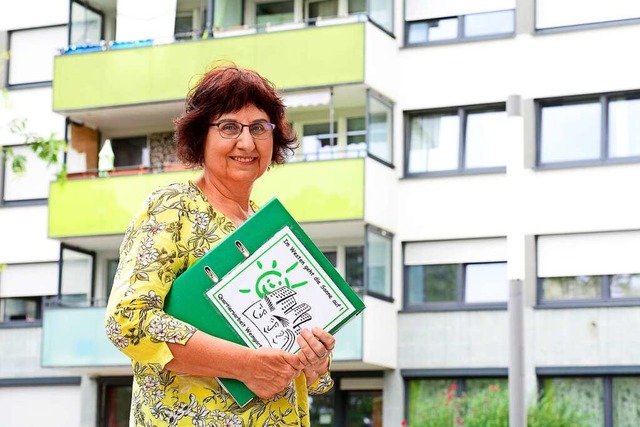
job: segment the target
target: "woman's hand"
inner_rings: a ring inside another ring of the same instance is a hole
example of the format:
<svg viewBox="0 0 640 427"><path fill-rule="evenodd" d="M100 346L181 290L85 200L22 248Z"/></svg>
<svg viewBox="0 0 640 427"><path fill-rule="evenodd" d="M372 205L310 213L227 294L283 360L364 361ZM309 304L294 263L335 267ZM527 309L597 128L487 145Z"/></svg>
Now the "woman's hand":
<svg viewBox="0 0 640 427"><path fill-rule="evenodd" d="M269 399L281 392L299 375L304 366L297 356L279 349L269 348L261 348L250 352L245 364L241 369L245 372L241 381L259 397L263 399Z"/></svg>
<svg viewBox="0 0 640 427"><path fill-rule="evenodd" d="M307 329L303 329L297 340L301 350L297 354L299 359L304 365L303 371L307 379L307 384L313 384L318 378L329 370L329 353L335 348L335 339L332 335L320 328L313 328L313 332Z"/></svg>

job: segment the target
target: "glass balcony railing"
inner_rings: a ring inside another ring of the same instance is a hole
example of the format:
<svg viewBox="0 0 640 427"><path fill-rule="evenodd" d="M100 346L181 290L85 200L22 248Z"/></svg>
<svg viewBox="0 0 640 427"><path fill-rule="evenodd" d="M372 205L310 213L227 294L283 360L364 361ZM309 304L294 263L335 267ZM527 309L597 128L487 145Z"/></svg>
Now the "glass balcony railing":
<svg viewBox="0 0 640 427"><path fill-rule="evenodd" d="M104 332L105 307L46 307L43 312L42 333L42 358L41 363L43 367L54 368L68 367L73 368L100 367L123 367L130 366L130 360L111 343Z"/></svg>

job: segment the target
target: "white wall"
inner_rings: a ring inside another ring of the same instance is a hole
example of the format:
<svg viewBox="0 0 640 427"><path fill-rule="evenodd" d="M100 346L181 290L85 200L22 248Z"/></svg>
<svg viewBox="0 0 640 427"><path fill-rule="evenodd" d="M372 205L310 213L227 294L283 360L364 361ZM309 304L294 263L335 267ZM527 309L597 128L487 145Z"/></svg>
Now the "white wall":
<svg viewBox="0 0 640 427"><path fill-rule="evenodd" d="M69 15L69 0L44 0L12 1L7 0L2 2L0 9L0 31L37 27L61 24L67 24Z"/></svg>
<svg viewBox="0 0 640 427"><path fill-rule="evenodd" d="M399 367L406 369L445 368L467 368L506 367L508 363L508 327L506 311L464 311L458 312L409 313L398 315L398 355Z"/></svg>
<svg viewBox="0 0 640 427"><path fill-rule="evenodd" d="M397 209L398 203L398 197L396 171L370 158L365 158L365 165L364 170L365 174L364 215L365 222L372 224L391 232L395 233L397 226L397 220L399 213Z"/></svg>
<svg viewBox="0 0 640 427"><path fill-rule="evenodd" d="M80 387L76 385L58 385L46 386L32 386L0 387L0 406L2 410L2 424L14 427L31 427L35 426L60 427L71 427L80 426L80 418L81 404Z"/></svg>
<svg viewBox="0 0 640 427"><path fill-rule="evenodd" d="M57 261L59 257L59 242L47 238L48 222L48 210L46 206L33 206L29 207L13 207L0 209L0 252L0 263L20 263L42 261Z"/></svg>

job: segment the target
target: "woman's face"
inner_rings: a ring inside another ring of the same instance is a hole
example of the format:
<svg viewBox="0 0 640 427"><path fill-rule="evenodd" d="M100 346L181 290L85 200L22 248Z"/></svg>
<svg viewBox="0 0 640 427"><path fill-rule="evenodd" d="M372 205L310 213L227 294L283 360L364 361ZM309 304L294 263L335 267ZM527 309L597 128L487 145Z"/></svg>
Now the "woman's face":
<svg viewBox="0 0 640 427"><path fill-rule="evenodd" d="M273 150L273 133L269 132L266 138L260 139L252 137L248 127L243 127L240 135L236 138L231 139L223 138L219 131L219 126L210 126L205 142L204 153L204 169L215 178L221 181L251 184L266 171L271 162ZM249 104L236 112L223 114L210 120L210 123L233 121L247 125L258 122L270 122L270 118L265 112L253 105Z"/></svg>

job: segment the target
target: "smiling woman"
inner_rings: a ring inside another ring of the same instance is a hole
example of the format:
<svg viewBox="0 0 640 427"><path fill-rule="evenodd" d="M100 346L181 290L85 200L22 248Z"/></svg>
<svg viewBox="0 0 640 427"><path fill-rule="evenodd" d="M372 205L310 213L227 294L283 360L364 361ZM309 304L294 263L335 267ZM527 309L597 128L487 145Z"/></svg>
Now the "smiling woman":
<svg viewBox="0 0 640 427"><path fill-rule="evenodd" d="M252 215L258 207L250 200L253 184L273 164L285 163L297 139L285 119L285 107L272 84L253 71L230 66L217 68L206 74L187 97L185 113L175 121L177 156L188 165L202 168L202 175L196 180L160 188L149 196L142 210L133 220L125 236L106 315L106 332L113 343L132 359L134 375L132 394L131 425L182 426L309 425L308 394L324 393L334 385L329 373L329 354L335 346L334 337L322 329L303 330L297 339L301 350L295 355L276 348L249 349L209 335L163 311L164 301L175 279ZM258 397L241 408L218 383L215 377L231 378L243 381Z"/></svg>

